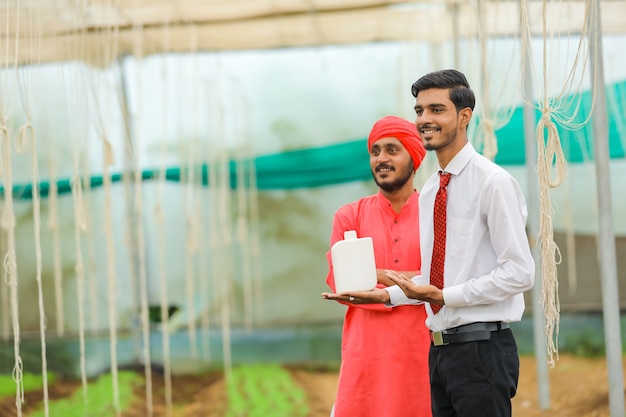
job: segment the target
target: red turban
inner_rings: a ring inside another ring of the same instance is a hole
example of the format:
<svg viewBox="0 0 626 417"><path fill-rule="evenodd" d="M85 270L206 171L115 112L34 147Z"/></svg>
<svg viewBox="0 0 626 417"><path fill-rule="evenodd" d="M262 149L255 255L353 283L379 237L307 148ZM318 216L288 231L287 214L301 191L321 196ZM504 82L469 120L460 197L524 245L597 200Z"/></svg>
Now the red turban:
<svg viewBox="0 0 626 417"><path fill-rule="evenodd" d="M368 152L375 142L383 138L393 137L399 140L410 155L414 166L414 171L417 170L425 156L426 152L421 139L417 132L416 126L412 123L404 119L394 116L386 116L376 122L372 128L368 138Z"/></svg>

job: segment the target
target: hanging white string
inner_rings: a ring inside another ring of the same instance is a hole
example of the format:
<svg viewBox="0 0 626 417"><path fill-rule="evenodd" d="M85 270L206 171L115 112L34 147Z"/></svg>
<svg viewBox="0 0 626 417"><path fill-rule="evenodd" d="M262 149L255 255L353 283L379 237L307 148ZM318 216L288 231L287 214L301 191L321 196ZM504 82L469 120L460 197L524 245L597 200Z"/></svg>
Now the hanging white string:
<svg viewBox="0 0 626 417"><path fill-rule="evenodd" d="M76 248L76 257L75 270L77 282L77 296L79 335L80 363L83 398L85 409L87 406L87 399L88 385L86 367L85 326L85 313L84 309L85 297L85 270L82 249L81 251L82 240L81 236L85 229L85 211L83 190L81 178L78 174L80 169L78 157L79 147L75 146L73 161L74 169L74 175L71 181L71 188L74 210L74 237Z"/></svg>
<svg viewBox="0 0 626 417"><path fill-rule="evenodd" d="M96 265L96 255L94 245L92 210L91 176L90 149L89 142L85 142L84 138L89 137L89 115L96 114L96 126L103 123L98 108L98 103L94 98L98 94L95 90L96 82L88 67L83 67L72 74L74 83L65 82L66 90L71 84L75 89L72 96L72 108L68 108L68 114L83 112L85 117L74 120L69 124L71 135L74 139L73 154L73 163L75 179L81 183L79 187L74 184L78 199L78 212L80 217L75 219L75 225L86 238L87 242L87 261L83 263L87 298L93 302L88 303L89 311L89 328L93 334L99 329L100 315L98 311L99 303L95 301L100 299L97 282ZM86 19L88 15L85 11L88 7L87 0L80 0L80 4L75 6L80 28L78 35L67 47L73 49L77 62L89 62L89 57L86 42L88 27ZM81 373L85 405L88 398L87 392L86 369L82 368ZM81 335L81 352L85 352L84 341L84 335ZM77 247L77 251L81 251L80 257L83 258L82 247ZM84 363L85 358L81 356L81 362ZM92 99L90 103L90 94Z"/></svg>
<svg viewBox="0 0 626 417"><path fill-rule="evenodd" d="M116 412L118 417L121 415L119 400L119 388L117 360L117 326L116 301L117 283L116 285L117 275L115 269L115 248L113 236L112 206L111 189L111 180L109 167L113 162L113 150L106 134L102 131L101 141L102 139L103 171L103 185L105 193L105 211L104 228L106 239L107 269L109 334L110 341L111 371L113 383L113 399Z"/></svg>
<svg viewBox="0 0 626 417"><path fill-rule="evenodd" d="M576 263L577 259L576 252L576 238L572 213L573 209L572 205L569 181L565 184L567 196L566 198L564 219L566 243L567 263L567 271L569 295L575 295L577 288L577 272Z"/></svg>
<svg viewBox="0 0 626 417"><path fill-rule="evenodd" d="M541 257L542 291L541 303L546 320L545 325L546 344L549 364L553 367L558 356L558 339L560 315L560 306L558 292L557 266L561 261L561 256L553 235L553 213L550 189L560 186L565 177L567 164L564 156L556 123L568 129L578 129L588 122L589 116L581 123L573 123L580 111L581 95L571 94L581 90L585 66L588 57L583 40L588 29L586 18L580 36L575 58L566 75L560 93L554 98L549 98L552 85L552 69L564 65L558 53L549 53L548 43L560 45L561 37L547 27L547 0L544 0L542 14L543 33L542 66L543 88L537 107L541 113L536 132L537 148L537 167L540 196L540 221L537 239ZM530 33L529 19L526 1L521 2L521 14L522 26ZM551 67L548 63L548 55L560 60Z"/></svg>
<svg viewBox="0 0 626 417"><path fill-rule="evenodd" d="M580 115L580 107L583 101L583 95L579 94L582 90L589 58L588 44L586 40L588 36L590 17L594 10L592 6L595 0L591 0L585 3L585 15L578 39L575 56L565 77L559 94L551 100L549 105L551 117L561 126L570 130L577 130L587 125L591 118L595 104L595 93L591 98L591 108L584 114L585 118L579 122L574 122ZM547 64L548 47L547 42L546 13L546 6L544 2L544 44L543 48L544 74L544 95L548 95L548 82L551 71ZM556 67L562 64L559 52L550 50L548 54L558 61L553 65ZM559 45L562 43L554 41L551 45ZM555 37L554 33L550 32L550 39ZM572 33L566 33L565 37L571 37ZM561 38L557 36L557 41Z"/></svg>
<svg viewBox="0 0 626 417"><path fill-rule="evenodd" d="M554 366L555 356L558 360L558 341L560 314L560 304L558 294L558 287L557 264L561 262L560 252L554 240L553 231L553 212L549 189L560 185L566 174L566 162L561 146L559 134L551 116L559 113L558 109L562 109L565 89L572 85L576 69L575 65L571 70L561 95L555 101L548 98L549 93L547 55L547 44L548 38L546 0L543 1L543 99L540 103L541 117L537 127L538 161L538 172L540 188L540 221L538 237L542 263L542 303L546 320L546 343L550 365ZM556 171L556 177L552 178L552 169L554 163ZM561 116L555 119L564 121ZM576 60L578 60L580 48ZM547 141L545 136L547 131Z"/></svg>
<svg viewBox="0 0 626 417"><path fill-rule="evenodd" d="M197 315L196 306L199 305L194 298L196 294L195 281L197 275L195 269L194 260L199 251L198 235L199 225L199 214L197 208L195 190L196 186L195 181L195 171L194 167L196 154L194 145L195 139L189 140L186 149L186 154L181 155L181 160L185 162L185 181L180 183L184 185L185 198L184 196L184 205L186 225L185 283L188 314L188 332L190 340L191 353L192 357L198 357L197 341ZM191 24L190 49L193 61L191 79L197 79L197 52L198 43L196 27ZM197 104L197 88L191 92L192 98L192 103ZM183 171L181 168L181 181ZM192 126L196 127L192 121ZM195 115L196 111L191 114Z"/></svg>
<svg viewBox="0 0 626 417"><path fill-rule="evenodd" d="M250 150L248 155L241 151L235 162L235 173L237 181L236 193L237 199L236 243L239 249L236 262L238 268L236 272L241 278L243 291L244 315L244 325L246 329L251 330L256 322L260 321L262 317L262 311L261 307L263 296L259 262L258 221L258 195L256 181L255 163L251 145L246 128L249 122L249 104L244 94L245 89L241 87L239 80L231 80L232 92L226 95L230 98L232 108L241 109L240 113L230 111L233 138L243 140L244 145L239 148ZM241 118L234 118L236 114L241 114ZM232 251L236 250L233 244Z"/></svg>
<svg viewBox="0 0 626 417"><path fill-rule="evenodd" d="M548 361L552 367L555 363L555 355L558 360L558 339L560 315L560 306L558 292L557 264L561 261L560 252L554 240L553 233L553 215L552 204L548 188L559 186L564 177L566 164L561 148L559 135L550 115L552 111L547 94L547 84L548 74L546 54L547 50L546 11L545 13L546 1L544 0L544 11L543 15L544 33L543 63L544 97L541 108L542 116L538 124L536 133L538 147L537 164L540 189L540 221L538 235L542 264L542 303L546 320L545 326ZM556 154L557 177L552 182L550 174ZM546 129L548 133L547 148L545 137Z"/></svg>
<svg viewBox="0 0 626 417"><path fill-rule="evenodd" d="M166 412L168 417L172 416L172 396L170 348L169 307L167 293L167 265L166 258L167 252L165 243L165 224L163 212L163 188L166 182L165 175L165 164L162 164L157 185L156 199L156 203L154 211L155 220L158 230L158 239L157 243L158 257L158 268L160 295L160 312L162 337L165 392Z"/></svg>
<svg viewBox="0 0 626 417"><path fill-rule="evenodd" d="M511 63L517 55L515 46L509 48L510 57L504 56L499 43L489 38L490 25L498 25L500 20L496 18L490 20L488 13L489 9L485 7L485 2L481 0L476 0L475 19L476 40L478 44L478 49L476 53L481 58L470 64L475 64L475 70L480 74L480 99L477 104L475 111L478 117L471 120L476 123L473 138L473 142L477 145L482 146L482 154L488 158L494 160L498 153L498 146L496 130L504 126L511 120L517 104L512 100L508 99L513 91L509 86L513 77L515 66L510 64L504 67L499 66L501 62ZM498 4L491 4L494 8L491 16L499 14ZM469 56L474 56L470 51ZM451 13L456 12L452 8ZM496 26L494 30L499 30ZM495 61L492 57L496 57Z"/></svg>
<svg viewBox="0 0 626 417"><path fill-rule="evenodd" d="M148 306L148 290L146 264L145 235L143 224L142 172L138 149L141 149L143 131L140 127L142 120L142 101L138 100L137 108L134 150L133 155L134 161L134 221L136 237L139 272L139 293L141 313L141 324L143 339L142 359L144 364L146 403L146 413L148 417L152 416L154 412L153 404L152 381L150 346L150 328ZM141 26L136 26L133 31L134 39L134 54L138 61L136 72L137 76L136 83L138 87L138 95L141 96L142 87L141 76L141 67L143 56L143 31Z"/></svg>
<svg viewBox="0 0 626 417"><path fill-rule="evenodd" d="M199 294L202 294L202 308L200 312L200 327L202 331L201 347L202 357L207 362L211 361L211 308L212 303L211 295L215 295L211 289L212 275L209 265L213 262L213 254L209 234L210 223L209 216L200 213L211 213L210 191L202 185L208 180L208 175L205 155L212 147L210 142L203 141L198 152L199 158L194 162L201 166L197 182L197 186L200 191L198 196L197 209L199 226L197 232L199 260L198 268L199 272ZM198 86L197 91L201 94L195 94L193 99L195 112L200 112L202 107L202 98L206 96L205 92L209 90L201 75L196 74ZM194 126L200 127L200 121L194 117ZM194 56L194 65L198 65L198 56Z"/></svg>
<svg viewBox="0 0 626 417"><path fill-rule="evenodd" d="M566 162L561 148L557 128L551 120L549 111L543 113L536 131L538 152L537 161L538 176L540 187L540 218L538 234L538 240L541 256L542 286L542 303L546 320L546 343L550 365L554 367L554 355L558 360L558 338L560 311L558 292L557 266L561 261L560 251L554 240L553 231L553 213L549 189L560 184L565 175ZM557 178L553 181L551 177L552 163L556 159ZM547 143L544 134L547 129L548 136Z"/></svg>
<svg viewBox="0 0 626 417"><path fill-rule="evenodd" d="M158 260L159 268L158 268L160 300L161 323L163 350L164 382L166 410L166 417L172 417L173 412L172 399L172 383L170 351L169 308L168 302L166 256L165 234L163 210L163 191L166 179L166 146L167 142L164 138L161 143L160 152L161 160L159 174L159 178L157 184L155 208L155 219L157 226L158 242L157 240ZM167 93L168 89L164 89L165 95L162 100L163 110L163 115L162 119L163 127L163 132L168 132L169 120L168 113L168 108L170 101ZM165 50L169 50L170 40L170 35L169 24L167 24L163 33L164 38L163 42ZM163 81L162 85L166 85L167 80L168 60L164 56Z"/></svg>
<svg viewBox="0 0 626 417"><path fill-rule="evenodd" d="M112 199L111 188L111 176L109 168L114 163L114 152L110 141L106 132L103 129L101 132L103 164L103 181L105 192L105 219L104 226L106 238L107 256L108 295L109 309L109 328L111 363L111 370L113 385L113 398L115 411L117 417L121 417L121 413L119 391L119 386L117 346L117 328L118 324L117 317L116 297L117 289L117 274L115 270L115 248L113 234ZM112 41L105 46L111 47L109 56L112 60L119 55L117 48L118 42L119 28L116 26L108 31Z"/></svg>
<svg viewBox="0 0 626 417"><path fill-rule="evenodd" d="M10 288L4 285L4 279L0 285L0 308L1 317L0 315L1 323L1 340L8 341L11 335L11 324L10 301L9 296ZM0 259L4 258L4 257L7 252L7 237L4 228L0 226ZM6 276L7 272L4 268L4 262L0 263L0 268L2 268L1 275ZM4 210L2 202L0 202L0 218L2 218ZM0 130L0 137L5 136ZM0 144L2 141L0 138Z"/></svg>
<svg viewBox="0 0 626 417"><path fill-rule="evenodd" d="M259 213L258 202L258 195L256 165L254 159L249 165L249 177L248 177L250 197L250 231L251 269L253 272L253 284L255 298L254 303L256 307L255 312L255 316L258 322L262 322L264 315L263 303L264 295L264 287L261 272L262 269L260 251Z"/></svg>
<svg viewBox="0 0 626 417"><path fill-rule="evenodd" d="M22 417L22 404L24 400L23 373L23 366L20 354L20 333L18 299L18 282L15 240L15 216L13 202L13 192L11 158L12 152L10 138L7 131L3 131L1 136L3 153L3 164L4 170L3 175L4 197L5 203L2 215L2 227L7 231L7 251L4 258L4 268L5 274L4 281L9 285L10 291L10 303L12 324L13 330L14 352L15 362L12 374L13 379L16 384L16 399L17 417Z"/></svg>
<svg viewBox="0 0 626 417"><path fill-rule="evenodd" d="M95 75L92 71L92 80L88 84L91 99L90 103L94 108L94 126L101 142L102 170L102 174L104 194L104 221L103 228L105 236L106 254L107 294L109 329L109 336L113 398L113 406L117 417L121 417L119 389L119 380L117 347L118 343L117 332L117 309L116 305L117 281L115 247L113 229L112 200L111 189L111 177L110 168L114 162L114 153L103 117L103 107L98 103L102 92L97 88L99 84L95 79ZM102 31L102 37L105 49L103 54L106 62L112 62L114 57L118 57L118 44L119 26L113 26Z"/></svg>
<svg viewBox="0 0 626 417"><path fill-rule="evenodd" d="M223 316L229 311L221 302L227 303L227 293L223 290L226 286L224 270L226 251L221 238L220 222L221 220L218 203L220 201L218 156L215 152L215 147L208 145L209 152L207 160L208 166L208 186L209 202L212 208L208 213L209 243L211 258L211 277L213 301L217 302L221 312L221 323L223 343L225 373L227 381L230 377L232 369L232 364L230 360L229 340L230 334L229 329L230 321Z"/></svg>
<svg viewBox="0 0 626 417"><path fill-rule="evenodd" d="M11 286L11 281L5 278L9 276L9 272L5 267L7 262L3 262L2 266L5 279L3 282L9 284L8 291L4 291L4 286L0 287L1 302L2 336L2 340L8 340L11 334L12 320L12 303L10 295L12 291ZM10 142L7 124L8 116L7 112L10 94L1 94L2 98L0 101L0 176L5 176L6 167L5 160L4 144ZM9 2L6 2L5 25L5 30L0 32L0 45L2 42L2 32L7 34L4 44L4 54L1 74L3 78L9 74L9 67L10 57L9 52L10 46L8 32L9 34L9 22L11 18L9 11ZM0 213L2 221L2 232L0 246L1 250L0 253L4 259L9 253L9 236L4 234L4 230L6 230L4 219L7 214L7 207L2 200L2 209ZM5 187L5 193L7 192Z"/></svg>
<svg viewBox="0 0 626 417"><path fill-rule="evenodd" d="M55 163L52 157L50 159L48 205L48 229L52 232L53 238L52 253L53 251L53 276L55 300L56 321L56 331L58 336L64 336L64 324L65 320L63 306L64 305L62 284L63 282L63 276L61 260L61 255L60 234L58 212L58 191L56 169Z"/></svg>
<svg viewBox="0 0 626 417"><path fill-rule="evenodd" d="M15 241L15 229L16 225L13 201L12 166L12 148L9 135L5 127L2 139L4 140L3 147L4 153L3 166L4 170L3 174L5 198L5 209L3 213L2 226L7 230L8 246L4 261L6 278L10 287L11 313L13 328L15 365L13 369L12 376L16 384L16 400L17 416L22 417L22 404L24 400L23 373L23 365L20 353L20 336L17 263ZM16 2L15 53L14 65L16 80L19 86L18 57L20 34L20 0Z"/></svg>
<svg viewBox="0 0 626 417"><path fill-rule="evenodd" d="M76 118L69 126L73 143L72 150L72 158L73 176L71 180L71 189L74 212L74 236L76 256L75 269L77 284L77 295L79 336L80 368L83 402L83 411L87 412L89 404L86 356L86 341L85 294L89 292L90 319L90 325L93 332L97 327L97 297L95 288L93 268L93 256L89 257L85 268L82 244L82 235L89 236L90 212L85 194L89 195L90 177L89 164L81 159L81 155L89 149L88 143L83 139L88 136L85 122L86 118ZM76 77L71 85L76 88L66 98L68 116L79 113L88 113L87 97L82 93L86 90L84 77ZM86 14L81 12L86 8L86 0L82 0L81 9L79 13L80 29L78 39L67 46L73 50L79 62L84 61L86 54L85 40L87 31ZM65 92L69 86L64 72ZM93 248L93 238L88 241L89 248ZM91 290L85 290L86 284L90 286ZM84 181L80 174L84 171ZM89 280L85 279L88 273Z"/></svg>
<svg viewBox="0 0 626 417"><path fill-rule="evenodd" d="M209 220L211 252L214 255L212 265L214 293L219 296L218 304L220 312L220 322L222 337L223 363L227 384L232 380L231 326L231 315L233 275L231 258L232 238L230 231L230 171L228 154L224 148L224 143L219 139L225 137L226 133L224 122L224 108L223 97L219 94L213 94L214 102L210 113L215 115L215 122L213 144L209 146L208 162L209 166L209 189L210 201L213 208L210 212ZM216 72L219 76L215 86L223 85L221 77L222 69L218 58Z"/></svg>
<svg viewBox="0 0 626 417"><path fill-rule="evenodd" d="M49 413L48 374L47 370L46 327L46 320L43 295L42 272L41 228L41 210L39 184L38 159L35 132L31 124L20 127L20 136L24 135L24 140L29 140L31 144L32 154L32 170L33 174L32 183L33 214L34 228L35 258L36 274L36 278L38 293L38 304L40 320L40 337L42 365L42 373L44 404L44 416L48 417Z"/></svg>
<svg viewBox="0 0 626 417"><path fill-rule="evenodd" d="M229 161L227 152L222 151L218 160L218 168L219 172L218 183L218 199L213 202L218 205L217 209L219 221L219 230L222 258L222 275L224 278L223 283L227 290L222 292L223 296L221 303L221 320L224 363L226 371L227 381L230 382L232 367L231 342L231 309L234 278L230 256L230 250L232 247L232 240L230 230L230 214L229 210L230 188L230 176Z"/></svg>
<svg viewBox="0 0 626 417"><path fill-rule="evenodd" d="M247 173L251 158L247 158L242 154L237 160L235 165L237 182L237 238L240 248L240 262L243 292L244 312L244 325L248 330L252 329L254 322L253 288L251 266L251 250L249 238L250 234L248 221L249 219L249 213L250 197L247 184ZM235 131L235 136L244 136L243 132ZM238 108L245 108L243 102L235 106ZM235 123L235 126L242 127L246 123ZM235 87L239 87L239 83L235 83Z"/></svg>
<svg viewBox="0 0 626 417"><path fill-rule="evenodd" d="M202 329L201 350L203 359L208 362L211 360L210 329L211 325L210 321L211 313L209 306L211 305L210 297L211 291L209 285L210 281L209 266L211 254L207 236L207 224L200 224L197 232L197 236L200 256L198 268L199 276L198 289L203 298L202 306L208 306L200 311L200 328ZM211 210L207 203L207 194L204 189L198 200L198 213L206 213ZM199 188L204 180L204 170L203 168L198 179ZM205 149L201 149L200 156L206 153Z"/></svg>
<svg viewBox="0 0 626 417"><path fill-rule="evenodd" d="M480 57L482 71L481 72L482 106L482 116L479 123L479 132L484 146L482 154L490 159L494 159L498 151L497 141L495 134L495 125L491 115L489 76L487 75L488 65L488 58L487 37L485 33L486 27L484 20L483 0L477 0L477 29L479 37L480 47L481 52Z"/></svg>
<svg viewBox="0 0 626 417"><path fill-rule="evenodd" d="M219 258L217 252L219 247L216 217L213 209L215 202L215 177L216 167L213 160L215 148L210 135L203 152L206 168L203 172L203 182L206 178L207 186L204 194L207 209L203 212L207 213L206 237L203 232L202 239L201 252L202 262L201 266L203 279L200 280L200 289L202 296L202 303L209 307L213 304L218 293L216 281L220 275L219 268L216 263ZM211 360L210 328L211 324L211 308L204 308L201 313L200 322L204 330L203 334L202 345L204 358L207 362ZM214 94L203 94L208 114L212 114L211 103L215 99ZM209 83L202 83L206 91L211 91L213 86ZM205 127L211 130L211 121L209 116Z"/></svg>

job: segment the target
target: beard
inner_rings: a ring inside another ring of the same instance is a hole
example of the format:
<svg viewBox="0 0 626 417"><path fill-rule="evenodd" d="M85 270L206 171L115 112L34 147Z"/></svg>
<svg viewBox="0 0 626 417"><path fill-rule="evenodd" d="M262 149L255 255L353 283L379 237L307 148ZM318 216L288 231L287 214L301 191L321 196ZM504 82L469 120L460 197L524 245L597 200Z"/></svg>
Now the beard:
<svg viewBox="0 0 626 417"><path fill-rule="evenodd" d="M435 151L444 147L455 141L458 132L458 128L455 129L443 135L443 140L441 143L435 144L426 141L423 143L425 149L430 151L435 150Z"/></svg>
<svg viewBox="0 0 626 417"><path fill-rule="evenodd" d="M377 179L374 170L372 173L374 180L377 186L381 189L387 192L394 192L400 190L405 184L411 180L413 173L414 167L413 162L411 159L410 162L403 170L398 178L390 182L382 182Z"/></svg>

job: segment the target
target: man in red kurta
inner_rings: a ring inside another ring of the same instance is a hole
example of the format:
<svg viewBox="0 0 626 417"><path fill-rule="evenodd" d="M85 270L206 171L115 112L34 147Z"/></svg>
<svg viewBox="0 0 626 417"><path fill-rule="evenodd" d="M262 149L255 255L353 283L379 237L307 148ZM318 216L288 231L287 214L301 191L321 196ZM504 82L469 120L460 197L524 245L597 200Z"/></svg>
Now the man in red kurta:
<svg viewBox="0 0 626 417"><path fill-rule="evenodd" d="M430 336L425 324L426 314L423 305L409 305L390 308L382 305L347 305L342 334L342 360L335 403L333 413L334 417L431 417L428 359ZM420 269L420 258L418 211L418 194L413 185L414 174L424 157L425 150L413 124L399 117L387 116L374 124L368 139L368 148L372 173L379 190L377 194L362 198L339 208L335 214L330 244L342 240L345 231L356 230L358 237L371 237L373 241L379 288L394 284L384 273L385 269L399 271L408 276L415 276ZM327 255L329 265L327 283L334 293L335 287L330 250Z"/></svg>

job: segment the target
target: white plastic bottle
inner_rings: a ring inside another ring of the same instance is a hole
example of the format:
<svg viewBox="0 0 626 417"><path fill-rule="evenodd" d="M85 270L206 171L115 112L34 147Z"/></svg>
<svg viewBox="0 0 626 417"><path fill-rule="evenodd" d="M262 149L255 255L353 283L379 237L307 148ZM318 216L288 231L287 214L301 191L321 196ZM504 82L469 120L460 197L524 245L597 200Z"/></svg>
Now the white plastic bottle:
<svg viewBox="0 0 626 417"><path fill-rule="evenodd" d="M353 230L344 232L344 240L335 242L331 249L331 258L333 266L336 293L347 292L364 291L373 289L376 285L377 281L373 242L371 237L365 237L357 238L357 233Z"/></svg>

